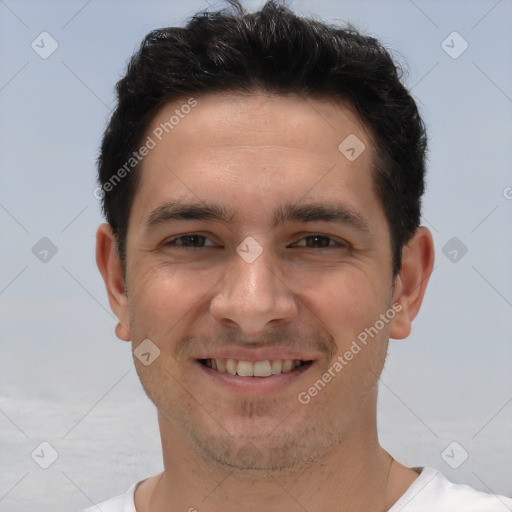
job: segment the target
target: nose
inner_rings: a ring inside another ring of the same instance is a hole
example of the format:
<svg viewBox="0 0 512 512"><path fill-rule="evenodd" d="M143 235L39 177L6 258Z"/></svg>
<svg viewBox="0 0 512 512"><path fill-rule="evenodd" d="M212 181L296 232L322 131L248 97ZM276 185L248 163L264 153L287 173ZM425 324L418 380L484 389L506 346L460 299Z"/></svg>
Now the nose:
<svg viewBox="0 0 512 512"><path fill-rule="evenodd" d="M255 260L251 262L246 261L236 253L233 256L233 261L227 273L220 283L221 288L211 301L210 308L211 315L220 323L227 326L234 327L247 334L256 334L268 329L269 325L280 325L290 322L298 313L296 298L292 289L294 284L285 282L281 274L276 258L271 255L269 250L263 250L262 254Z"/></svg>

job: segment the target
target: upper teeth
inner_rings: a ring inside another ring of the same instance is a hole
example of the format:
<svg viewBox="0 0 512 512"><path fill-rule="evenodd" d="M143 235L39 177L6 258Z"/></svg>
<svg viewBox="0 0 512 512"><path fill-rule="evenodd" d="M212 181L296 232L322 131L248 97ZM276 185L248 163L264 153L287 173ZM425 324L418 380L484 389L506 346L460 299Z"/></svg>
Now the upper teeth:
<svg viewBox="0 0 512 512"><path fill-rule="evenodd" d="M240 360L228 359L206 359L206 365L211 368L218 371L235 375L250 377L266 377L272 375L290 372L294 368L299 366L303 363L299 360L283 360L279 359L273 360L265 360L253 362Z"/></svg>

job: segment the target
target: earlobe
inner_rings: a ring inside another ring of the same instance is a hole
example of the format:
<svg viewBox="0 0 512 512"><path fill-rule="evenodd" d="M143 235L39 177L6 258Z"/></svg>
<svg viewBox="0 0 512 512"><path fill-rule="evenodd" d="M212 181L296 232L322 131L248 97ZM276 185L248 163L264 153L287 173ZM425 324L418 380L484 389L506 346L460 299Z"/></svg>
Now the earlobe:
<svg viewBox="0 0 512 512"><path fill-rule="evenodd" d="M116 336L120 339L124 341L130 341L131 339L131 335L129 329L127 329L120 321L116 326L115 330Z"/></svg>
<svg viewBox="0 0 512 512"><path fill-rule="evenodd" d="M403 339L410 335L412 322L418 313L423 300L427 284L433 269L434 259L434 249L432 237L430 231L424 227L419 227L415 235L402 250L402 264L400 272L396 278L393 296L393 303L399 303L402 307L391 323L390 338Z"/></svg>
<svg viewBox="0 0 512 512"><path fill-rule="evenodd" d="M121 340L130 341L131 337L129 319L128 301L125 292L125 286L121 263L119 258L115 240L111 227L107 224L102 224L98 229L96 239L96 262L104 281L107 291L110 306L119 320L115 330L116 334Z"/></svg>

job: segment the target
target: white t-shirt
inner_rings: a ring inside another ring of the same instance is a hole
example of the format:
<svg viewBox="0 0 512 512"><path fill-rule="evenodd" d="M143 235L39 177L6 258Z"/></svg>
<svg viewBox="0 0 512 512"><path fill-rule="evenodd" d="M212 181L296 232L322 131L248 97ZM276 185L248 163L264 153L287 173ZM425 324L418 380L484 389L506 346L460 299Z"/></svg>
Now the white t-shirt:
<svg viewBox="0 0 512 512"><path fill-rule="evenodd" d="M487 494L476 490L469 486L452 483L438 471L428 467L414 469L421 472L418 477L388 512L512 512L512 499L502 496ZM81 512L137 512L134 503L134 493L138 484L133 484L125 494L118 496L100 504L89 508Z"/></svg>

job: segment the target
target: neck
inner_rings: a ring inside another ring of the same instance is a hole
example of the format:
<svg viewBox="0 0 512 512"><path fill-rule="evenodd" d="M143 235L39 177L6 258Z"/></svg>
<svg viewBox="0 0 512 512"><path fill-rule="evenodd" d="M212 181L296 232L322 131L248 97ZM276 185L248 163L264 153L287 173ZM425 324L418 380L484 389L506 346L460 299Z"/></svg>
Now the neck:
<svg viewBox="0 0 512 512"><path fill-rule="evenodd" d="M347 436L325 456L309 465L284 471L242 470L223 466L206 459L170 423L165 417L160 416L160 426L164 459L164 472L140 485L135 497L137 512L166 512L183 511L216 512L243 509L248 512L256 512L263 508L270 512L286 510L292 512L299 511L318 512L328 510L371 510L377 512L386 512L418 475L398 463L379 445L376 430L376 420L355 426Z"/></svg>

